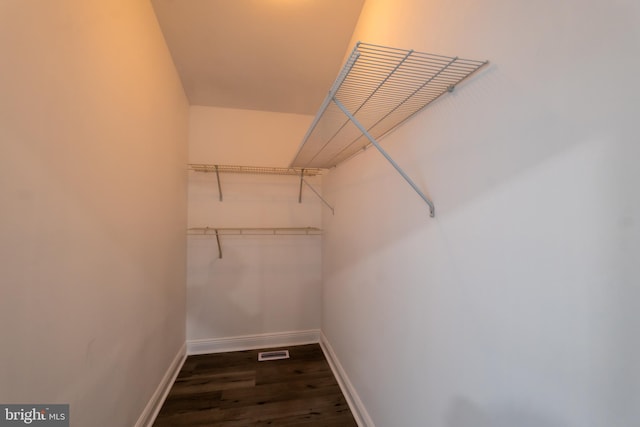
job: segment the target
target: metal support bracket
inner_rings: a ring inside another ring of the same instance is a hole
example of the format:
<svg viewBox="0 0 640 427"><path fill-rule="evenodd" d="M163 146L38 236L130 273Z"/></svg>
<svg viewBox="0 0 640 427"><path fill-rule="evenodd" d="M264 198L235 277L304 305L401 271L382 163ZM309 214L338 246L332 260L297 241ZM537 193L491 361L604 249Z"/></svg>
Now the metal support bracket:
<svg viewBox="0 0 640 427"><path fill-rule="evenodd" d="M223 259L221 258L223 257L222 252L220 240L220 235L217 228L215 231L216 238L219 254L219 259Z"/></svg>
<svg viewBox="0 0 640 427"><path fill-rule="evenodd" d="M332 100L348 118L362 133L371 143L389 162L422 199L426 202L429 208L431 217L435 217L435 208L433 203L417 186L411 179L381 146L378 142L367 130L335 96L333 96Z"/></svg>
<svg viewBox="0 0 640 427"><path fill-rule="evenodd" d="M301 203L302 201L302 192L303 184L307 186L324 204L326 206L330 209L333 215L335 215L335 210L309 182L305 178L304 180L304 175L305 169L303 168L300 173L300 180L299 197L298 202Z"/></svg>
<svg viewBox="0 0 640 427"><path fill-rule="evenodd" d="M223 197L222 193L221 184L218 165L214 165L215 169L216 179L217 177L217 183L219 195L219 201L223 201Z"/></svg>
<svg viewBox="0 0 640 427"><path fill-rule="evenodd" d="M334 209L322 196L313 186L306 181L307 180L302 179L302 182L309 187L316 196L331 210L333 216L334 214L335 216L335 211Z"/></svg>
<svg viewBox="0 0 640 427"><path fill-rule="evenodd" d="M299 192L298 203L302 203L302 193L304 178L304 168L302 168L300 172L300 179Z"/></svg>

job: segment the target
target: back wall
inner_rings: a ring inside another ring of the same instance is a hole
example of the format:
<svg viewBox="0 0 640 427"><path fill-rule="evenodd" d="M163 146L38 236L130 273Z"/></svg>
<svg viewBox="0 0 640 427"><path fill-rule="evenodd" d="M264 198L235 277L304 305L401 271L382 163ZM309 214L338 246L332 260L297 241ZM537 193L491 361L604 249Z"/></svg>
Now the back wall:
<svg viewBox="0 0 640 427"><path fill-rule="evenodd" d="M220 258L215 236L188 236L188 295L187 334L189 342L199 351L218 351L231 338L314 331L316 338L320 323L321 285L321 236L221 236L222 258ZM189 175L189 227L321 227L321 201L305 185L301 204L298 200L300 180L294 176L220 174L223 201L219 201L218 186L215 174L191 171ZM287 167L312 118L302 115L212 107L192 106L191 111L189 149L190 162L200 164ZM320 176L306 178L318 191L322 191Z"/></svg>

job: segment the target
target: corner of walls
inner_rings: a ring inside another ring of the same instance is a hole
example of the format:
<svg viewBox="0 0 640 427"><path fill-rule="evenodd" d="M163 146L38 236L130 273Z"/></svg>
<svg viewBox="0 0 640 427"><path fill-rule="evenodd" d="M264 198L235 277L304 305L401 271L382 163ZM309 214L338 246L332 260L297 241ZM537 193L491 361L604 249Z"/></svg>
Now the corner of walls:
<svg viewBox="0 0 640 427"><path fill-rule="evenodd" d="M271 345L286 336L293 340L307 340L308 332L320 328L321 270L321 236L287 235L220 236L221 257L215 236L188 236L188 284L187 335L189 352L213 352L252 347L256 345ZM298 203L299 179L295 176L287 176L221 173L220 180L223 201L219 198L216 174L190 171L188 181L188 227L240 228L321 227L321 205L317 197L304 188L302 203ZM189 163L205 164L278 167L288 166L312 117L303 115L212 107L192 106L190 110ZM319 187L319 177L309 177L309 182Z"/></svg>

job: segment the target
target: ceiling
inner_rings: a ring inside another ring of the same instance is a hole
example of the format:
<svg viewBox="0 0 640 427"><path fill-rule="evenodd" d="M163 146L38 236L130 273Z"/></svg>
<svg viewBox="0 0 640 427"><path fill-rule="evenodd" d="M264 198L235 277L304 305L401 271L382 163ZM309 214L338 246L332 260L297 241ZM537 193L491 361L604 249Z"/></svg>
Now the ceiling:
<svg viewBox="0 0 640 427"><path fill-rule="evenodd" d="M153 6L190 103L197 105L305 114L314 115L340 70L364 0L152 0Z"/></svg>

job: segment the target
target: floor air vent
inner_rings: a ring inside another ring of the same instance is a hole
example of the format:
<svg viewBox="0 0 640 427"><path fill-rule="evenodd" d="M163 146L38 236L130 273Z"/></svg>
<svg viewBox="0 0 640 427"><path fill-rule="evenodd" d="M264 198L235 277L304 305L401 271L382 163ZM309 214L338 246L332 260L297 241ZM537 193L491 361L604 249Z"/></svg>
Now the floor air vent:
<svg viewBox="0 0 640 427"><path fill-rule="evenodd" d="M287 359L291 356L289 356L289 351L287 350L279 350L277 351L259 352L258 355L258 361L267 361L272 360Z"/></svg>

